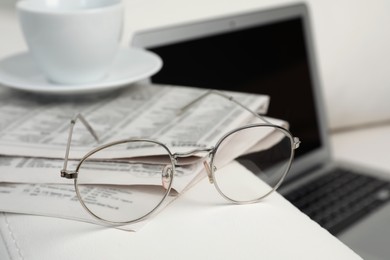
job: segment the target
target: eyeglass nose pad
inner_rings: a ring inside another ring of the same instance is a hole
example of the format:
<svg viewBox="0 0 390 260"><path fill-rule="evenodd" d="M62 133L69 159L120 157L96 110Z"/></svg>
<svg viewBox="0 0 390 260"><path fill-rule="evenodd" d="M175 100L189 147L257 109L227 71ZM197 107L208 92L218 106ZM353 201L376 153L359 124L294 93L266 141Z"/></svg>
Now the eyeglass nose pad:
<svg viewBox="0 0 390 260"><path fill-rule="evenodd" d="M164 189L168 190L171 182L173 173L172 167L171 165L167 165L163 168L162 175L162 185L164 188Z"/></svg>
<svg viewBox="0 0 390 260"><path fill-rule="evenodd" d="M207 161L203 161L203 164L207 174L210 184L213 184L214 182L214 181L211 169L209 163Z"/></svg>

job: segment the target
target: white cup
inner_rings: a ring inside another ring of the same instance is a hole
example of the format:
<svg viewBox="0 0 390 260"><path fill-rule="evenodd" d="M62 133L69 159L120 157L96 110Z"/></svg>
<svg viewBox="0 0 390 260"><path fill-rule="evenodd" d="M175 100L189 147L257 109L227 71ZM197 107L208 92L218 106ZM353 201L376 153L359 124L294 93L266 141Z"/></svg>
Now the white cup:
<svg viewBox="0 0 390 260"><path fill-rule="evenodd" d="M79 84L101 80L106 75L119 47L123 24L123 3L119 0L22 0L17 3L18 14L23 33L29 49L37 65L48 79L56 83L67 84Z"/></svg>

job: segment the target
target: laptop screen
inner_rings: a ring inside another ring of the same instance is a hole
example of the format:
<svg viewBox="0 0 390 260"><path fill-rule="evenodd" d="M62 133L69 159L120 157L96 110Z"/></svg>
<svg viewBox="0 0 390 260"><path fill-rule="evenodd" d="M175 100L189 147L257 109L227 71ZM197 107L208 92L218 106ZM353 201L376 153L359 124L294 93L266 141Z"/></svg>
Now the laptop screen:
<svg viewBox="0 0 390 260"><path fill-rule="evenodd" d="M253 93L266 94L271 97L268 116L284 119L289 122L291 132L302 140L300 148L296 150L295 161L313 151L318 150L324 145L321 136L320 125L316 103L315 91L308 51L303 18L296 15L287 19L279 19L275 21L256 24L235 30L229 30L216 33L208 33L187 39L182 39L149 47L148 49L158 54L164 62L163 69L151 78L152 83L159 83L200 87Z"/></svg>

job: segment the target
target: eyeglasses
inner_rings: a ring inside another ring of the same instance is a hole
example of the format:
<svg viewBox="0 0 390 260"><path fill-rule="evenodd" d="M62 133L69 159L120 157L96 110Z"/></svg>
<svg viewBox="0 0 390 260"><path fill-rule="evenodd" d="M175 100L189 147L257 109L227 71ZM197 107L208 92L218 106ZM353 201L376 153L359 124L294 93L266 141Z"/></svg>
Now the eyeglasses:
<svg viewBox="0 0 390 260"><path fill-rule="evenodd" d="M74 125L79 119L98 142L97 134L83 116L79 114L71 120L63 168L61 172L61 177L74 179L74 184L78 199L87 212L96 218L108 224L117 225L128 224L142 220L155 212L174 191L173 187L174 179L179 175L184 175L193 169L187 160L196 156L197 165L203 166L209 180L223 197L234 203L240 204L257 202L269 195L279 187L289 171L294 155L294 150L298 148L300 143L299 138L295 137L284 127L273 124L267 119L253 111L232 97L220 91L210 90L193 101L183 108L183 112L210 94L215 94L237 105L248 112L256 119L260 119L263 123L253 123L231 130L222 136L214 146L204 147L186 152L174 152L165 144L156 140L145 138L130 138L112 142L96 147L81 158L74 171L67 169ZM254 139L260 136L267 136L250 156L258 163L258 170L251 175L243 175L238 172L225 171L223 167L227 164L226 157L232 142L240 145L250 138Z"/></svg>

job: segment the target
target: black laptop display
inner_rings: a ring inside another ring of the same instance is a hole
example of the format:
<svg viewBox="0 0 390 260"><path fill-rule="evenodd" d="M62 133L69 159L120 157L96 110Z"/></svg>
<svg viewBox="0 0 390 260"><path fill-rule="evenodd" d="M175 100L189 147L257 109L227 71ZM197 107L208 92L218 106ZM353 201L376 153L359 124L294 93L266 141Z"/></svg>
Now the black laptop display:
<svg viewBox="0 0 390 260"><path fill-rule="evenodd" d="M303 25L300 17L279 23L215 35L205 38L188 41L149 49L159 54L165 63L162 70L152 78L152 82L238 91L266 94L272 96L268 115L272 117L281 118L293 123L290 130L303 140L302 146L297 150L298 156L319 147L321 143L313 98L309 68L303 33ZM300 102L303 98L307 101Z"/></svg>

